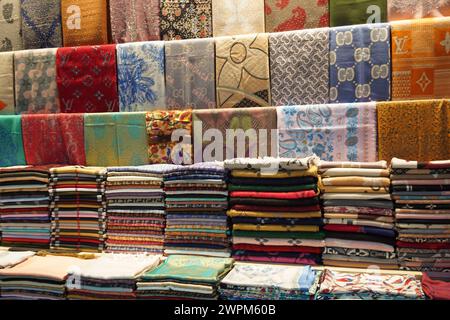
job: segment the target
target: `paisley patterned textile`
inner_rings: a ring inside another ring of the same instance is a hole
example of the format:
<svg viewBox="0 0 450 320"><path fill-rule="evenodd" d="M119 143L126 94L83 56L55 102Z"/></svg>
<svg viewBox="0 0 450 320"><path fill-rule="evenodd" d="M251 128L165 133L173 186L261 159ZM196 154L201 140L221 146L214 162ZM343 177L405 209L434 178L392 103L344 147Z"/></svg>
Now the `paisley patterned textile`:
<svg viewBox="0 0 450 320"><path fill-rule="evenodd" d="M16 51L22 49L21 19L20 14L20 0L2 0L0 3L0 52L9 51Z"/></svg>
<svg viewBox="0 0 450 320"><path fill-rule="evenodd" d="M15 107L14 84L14 52L5 52L0 54L0 115L9 114L15 114Z"/></svg>
<svg viewBox="0 0 450 320"><path fill-rule="evenodd" d="M416 19L424 18L437 17L450 16L450 0L387 0L388 8L388 20L391 21L399 20Z"/></svg>
<svg viewBox="0 0 450 320"><path fill-rule="evenodd" d="M329 0L330 12L330 26L356 25L361 24L382 23L387 21L387 0Z"/></svg>
<svg viewBox="0 0 450 320"><path fill-rule="evenodd" d="M3 150L0 153L0 166L11 166L22 165L26 164L23 146L22 131L21 120L21 116L10 115L0 116L0 150Z"/></svg>

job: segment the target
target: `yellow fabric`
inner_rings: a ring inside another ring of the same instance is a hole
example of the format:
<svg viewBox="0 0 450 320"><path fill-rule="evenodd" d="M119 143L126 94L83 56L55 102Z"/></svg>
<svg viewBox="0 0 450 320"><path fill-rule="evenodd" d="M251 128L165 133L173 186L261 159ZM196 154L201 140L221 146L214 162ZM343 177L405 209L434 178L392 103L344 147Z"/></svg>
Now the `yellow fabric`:
<svg viewBox="0 0 450 320"><path fill-rule="evenodd" d="M319 210L319 212L295 212L291 213L287 212L288 213L282 212L269 212L247 211L239 211L232 209L227 212L228 217L250 217L273 218L320 218L322 214Z"/></svg>
<svg viewBox="0 0 450 320"><path fill-rule="evenodd" d="M242 170L231 170L231 176L239 178L276 178L280 179L289 178L300 177L311 176L316 177L318 174L318 168L315 166L311 166L308 170L296 171L285 171L279 172L275 174L262 174L258 171Z"/></svg>
<svg viewBox="0 0 450 320"><path fill-rule="evenodd" d="M371 193L382 194L389 193L389 187L356 187L348 186L350 187L340 186L326 186L322 188L325 193Z"/></svg>
<svg viewBox="0 0 450 320"><path fill-rule="evenodd" d="M80 174L97 175L105 174L106 170L104 167L91 167L71 166L64 166L66 167L62 167L54 168L50 169L51 173L61 174L76 173Z"/></svg>
<svg viewBox="0 0 450 320"><path fill-rule="evenodd" d="M234 230L253 231L264 231L287 232L318 232L320 227L316 226L293 226L271 225L264 225L242 224L234 224L233 227Z"/></svg>

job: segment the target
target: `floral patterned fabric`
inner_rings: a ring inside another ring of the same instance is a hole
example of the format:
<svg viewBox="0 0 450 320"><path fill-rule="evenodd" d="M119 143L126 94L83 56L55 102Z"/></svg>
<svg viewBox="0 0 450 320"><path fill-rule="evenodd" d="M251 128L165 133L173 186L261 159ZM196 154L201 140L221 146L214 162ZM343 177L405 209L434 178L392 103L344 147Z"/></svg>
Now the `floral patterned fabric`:
<svg viewBox="0 0 450 320"><path fill-rule="evenodd" d="M391 21L399 20L416 19L433 17L437 17L450 16L450 0L387 0L388 8L388 20Z"/></svg>
<svg viewBox="0 0 450 320"><path fill-rule="evenodd" d="M0 4L0 52L21 50L22 48L21 26L20 9L20 0L2 0Z"/></svg>
<svg viewBox="0 0 450 320"><path fill-rule="evenodd" d="M353 25L387 22L387 0L329 0L330 12L330 26L338 26Z"/></svg>
<svg viewBox="0 0 450 320"><path fill-rule="evenodd" d="M14 52L5 52L0 54L0 115L9 114L15 114L15 107L14 84Z"/></svg>
<svg viewBox="0 0 450 320"><path fill-rule="evenodd" d="M118 81L119 93L120 111L143 111L155 109L160 109L165 107L165 90L164 67L165 63L164 56L164 42L157 41L153 42L145 42L122 44L117 45Z"/></svg>
<svg viewBox="0 0 450 320"><path fill-rule="evenodd" d="M314 154L325 161L361 161L368 162L377 160L377 146L376 107L375 103L367 103L363 104L337 104L325 105L291 106L277 108L278 118L279 140L279 156L284 157L306 157Z"/></svg>
<svg viewBox="0 0 450 320"><path fill-rule="evenodd" d="M26 164L23 146L21 119L21 116L10 115L0 116L0 150L3 150L0 153L0 166L11 166L22 165Z"/></svg>

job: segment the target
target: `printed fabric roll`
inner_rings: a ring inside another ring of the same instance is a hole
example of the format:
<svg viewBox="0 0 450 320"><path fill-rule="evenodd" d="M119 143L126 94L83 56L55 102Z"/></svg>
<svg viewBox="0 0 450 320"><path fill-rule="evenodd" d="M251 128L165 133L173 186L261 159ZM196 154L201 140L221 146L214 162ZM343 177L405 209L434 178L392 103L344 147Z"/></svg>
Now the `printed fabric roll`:
<svg viewBox="0 0 450 320"><path fill-rule="evenodd" d="M334 27L337 26L342 26L377 23L382 23L387 21L387 0L329 0L330 12L330 26Z"/></svg>
<svg viewBox="0 0 450 320"><path fill-rule="evenodd" d="M11 115L0 116L0 166L9 166L24 165L26 164L23 146L21 119L21 116Z"/></svg>
<svg viewBox="0 0 450 320"><path fill-rule="evenodd" d="M206 38L212 36L212 13L211 0L160 0L160 18L161 40L174 40L198 38Z"/></svg>
<svg viewBox="0 0 450 320"><path fill-rule="evenodd" d="M15 107L14 84L14 52L5 52L0 54L0 115L9 114L15 114Z"/></svg>
<svg viewBox="0 0 450 320"><path fill-rule="evenodd" d="M450 16L450 0L387 0L388 8L388 20L391 21L413 19Z"/></svg>
<svg viewBox="0 0 450 320"><path fill-rule="evenodd" d="M216 38L216 77L217 107L222 108L253 107L267 106L271 104L270 91L270 78L268 48L268 34L254 34L234 37L224 37Z"/></svg>
<svg viewBox="0 0 450 320"><path fill-rule="evenodd" d="M165 64L164 55L164 42L160 41L142 42L123 44L117 45L118 83L119 93L120 111L124 112L131 111L143 111L157 109L164 109L166 105L165 100L165 87L164 68Z"/></svg>
<svg viewBox="0 0 450 320"><path fill-rule="evenodd" d="M0 3L0 52L22 50L21 22L20 11L20 0L2 0Z"/></svg>
<svg viewBox="0 0 450 320"><path fill-rule="evenodd" d="M329 21L328 0L286 0L282 1L276 0L265 0L265 22L266 32L279 32L295 30L319 28L329 26Z"/></svg>
<svg viewBox="0 0 450 320"><path fill-rule="evenodd" d="M413 161L429 161L450 159L450 147L448 133L448 111L450 108L450 102L442 100L424 100L422 101L388 102L378 103L377 107L378 119L378 140L379 158L385 160L390 160L395 157Z"/></svg>
<svg viewBox="0 0 450 320"><path fill-rule="evenodd" d="M318 29L273 33L269 35L271 84L272 98L273 105L279 106L286 105L321 104L329 102L329 98L329 29L327 28Z"/></svg>
<svg viewBox="0 0 450 320"><path fill-rule="evenodd" d="M430 18L432 19L411 20L399 21L391 23L392 35L392 100L427 99L444 98L449 96L448 91L450 84L450 18Z"/></svg>
<svg viewBox="0 0 450 320"><path fill-rule="evenodd" d="M277 108L279 136L279 156L291 158L309 156L314 154L324 161L355 161L364 162L377 161L377 146L376 107L375 103L361 103L357 104L337 104L325 105L291 106Z"/></svg>
<svg viewBox="0 0 450 320"><path fill-rule="evenodd" d="M390 26L387 24L371 24L347 27L339 27L330 29L330 103L343 103L377 101L390 101L390 80L391 76L390 51Z"/></svg>
<svg viewBox="0 0 450 320"><path fill-rule="evenodd" d="M42 49L22 51L18 51L14 53L15 72L15 86L16 114L27 113L55 113L60 112L60 107L56 82L56 73L55 60L57 49Z"/></svg>
<svg viewBox="0 0 450 320"><path fill-rule="evenodd" d="M166 98L169 109L197 109L216 108L215 89L215 67L214 63L215 53L214 39L210 38L208 39L201 39L174 41L167 42L165 47L166 63L166 76L167 94Z"/></svg>
<svg viewBox="0 0 450 320"><path fill-rule="evenodd" d="M62 27L63 33L63 40L64 46L100 45L108 43L107 10L107 0L61 0Z"/></svg>
<svg viewBox="0 0 450 320"><path fill-rule="evenodd" d="M160 35L159 0L110 0L110 14L113 43L120 43L141 41L160 40Z"/></svg>
<svg viewBox="0 0 450 320"><path fill-rule="evenodd" d="M23 142L26 161L28 165L38 165L57 164L86 165L86 159L84 145L84 119L83 114L52 114L48 115L22 115L22 126Z"/></svg>
<svg viewBox="0 0 450 320"><path fill-rule="evenodd" d="M62 46L61 6L60 0L21 0L21 20L23 47L25 49L54 48Z"/></svg>
<svg viewBox="0 0 450 320"><path fill-rule="evenodd" d="M130 166L143 165L148 163L147 152L147 138L145 124L145 113L106 113L102 114L84 114L84 134L87 165L110 166Z"/></svg>
<svg viewBox="0 0 450 320"><path fill-rule="evenodd" d="M57 66L57 82L61 107L61 112L70 113L99 112L115 112L119 110L116 71L116 58L115 45L105 45L101 46L90 46L78 47L58 48L56 60Z"/></svg>
<svg viewBox="0 0 450 320"><path fill-rule="evenodd" d="M212 0L213 16L213 31L214 37L225 36L231 36L265 32L264 0Z"/></svg>

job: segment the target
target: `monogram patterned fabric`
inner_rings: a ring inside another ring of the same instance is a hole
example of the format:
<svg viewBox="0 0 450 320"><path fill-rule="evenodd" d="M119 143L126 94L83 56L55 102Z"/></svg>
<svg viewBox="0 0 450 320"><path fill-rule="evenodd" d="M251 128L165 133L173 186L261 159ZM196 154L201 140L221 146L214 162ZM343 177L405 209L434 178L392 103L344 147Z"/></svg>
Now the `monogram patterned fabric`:
<svg viewBox="0 0 450 320"><path fill-rule="evenodd" d="M388 0L388 20L391 21L399 20L416 19L432 17L437 17L450 16L450 0Z"/></svg>
<svg viewBox="0 0 450 320"><path fill-rule="evenodd" d="M0 115L7 114L14 114L15 112L14 82L14 61L13 63L14 56L14 52L5 52L0 54Z"/></svg>
<svg viewBox="0 0 450 320"><path fill-rule="evenodd" d="M2 0L0 3L0 52L5 51L13 51L22 49L21 27L20 8L20 0Z"/></svg>
<svg viewBox="0 0 450 320"><path fill-rule="evenodd" d="M294 105L327 103L329 99L329 72L328 70L329 58L328 28L319 29L274 33L269 35L271 82L273 105Z"/></svg>
<svg viewBox="0 0 450 320"><path fill-rule="evenodd" d="M361 24L381 23L387 21L387 0L330 0L330 26L356 25Z"/></svg>
<svg viewBox="0 0 450 320"><path fill-rule="evenodd" d="M386 24L376 24L374 25L365 25L346 27L332 28L330 31L330 102L337 103L355 102L376 101L383 101L390 100L390 27Z"/></svg>

